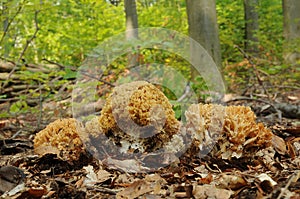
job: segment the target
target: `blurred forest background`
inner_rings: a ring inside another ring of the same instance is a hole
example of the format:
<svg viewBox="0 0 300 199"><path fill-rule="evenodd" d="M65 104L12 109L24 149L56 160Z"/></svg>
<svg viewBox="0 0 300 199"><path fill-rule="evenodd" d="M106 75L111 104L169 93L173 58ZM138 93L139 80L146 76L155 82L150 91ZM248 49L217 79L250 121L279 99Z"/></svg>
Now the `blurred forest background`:
<svg viewBox="0 0 300 199"><path fill-rule="evenodd" d="M296 0L220 0L205 2L206 0L191 1L179 0L143 0L137 1L127 0L123 1L67 0L2 0L0 4L1 13L0 38L0 118L15 117L29 113L35 113L39 115L39 123L45 120L43 113L54 104L62 109L52 113L60 115L70 103L72 87L76 79L77 69L93 49L106 39L131 28L160 27L170 29L192 37L201 43L213 57L223 74L227 89L226 93L234 93L241 96L264 97L270 100L283 91L295 90L299 91L300 71L299 67L300 37L300 3ZM191 73L190 65L182 58L170 53L159 50L143 49L136 54L138 63L159 63L172 66L193 81L196 77ZM106 88L100 91L103 98L111 86L120 75L126 74L127 58L125 55L108 66L99 84ZM201 82L195 83L194 88L204 87ZM205 23L206 15L213 18L209 23ZM129 21L130 16L137 20Z"/></svg>

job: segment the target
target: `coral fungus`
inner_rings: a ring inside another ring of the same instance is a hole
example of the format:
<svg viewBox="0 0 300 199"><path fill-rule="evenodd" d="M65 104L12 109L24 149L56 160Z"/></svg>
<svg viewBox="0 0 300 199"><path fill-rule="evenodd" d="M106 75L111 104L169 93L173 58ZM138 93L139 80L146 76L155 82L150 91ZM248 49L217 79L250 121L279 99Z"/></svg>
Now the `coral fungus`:
<svg viewBox="0 0 300 199"><path fill-rule="evenodd" d="M128 83L115 87L112 93L107 100L106 104L102 110L99 120L100 126L104 133L120 145L125 146L133 147L134 143L137 143L136 149L140 151L152 151L160 148L163 144L171 139L173 135L179 131L180 126L180 122L176 120L173 109L166 96L156 87L154 85L144 81L135 81L137 82Z"/></svg>
<svg viewBox="0 0 300 199"><path fill-rule="evenodd" d="M49 152L55 153L61 157L66 160L78 160L80 153L84 151L84 148L78 132L81 131L82 127L81 123L72 118L67 119L60 119L55 121L51 123L44 129L37 133L34 139L34 147L35 153L42 155Z"/></svg>
<svg viewBox="0 0 300 199"><path fill-rule="evenodd" d="M205 104L195 104L190 106L186 112L187 124L187 131L194 137L194 144L197 144L201 150L209 148L213 156L220 157L224 159L230 159L233 157L239 158L246 154L254 150L265 148L271 145L272 133L269 129L265 128L261 122L257 124L255 115L249 107L241 106L230 106L226 107L219 105Z"/></svg>

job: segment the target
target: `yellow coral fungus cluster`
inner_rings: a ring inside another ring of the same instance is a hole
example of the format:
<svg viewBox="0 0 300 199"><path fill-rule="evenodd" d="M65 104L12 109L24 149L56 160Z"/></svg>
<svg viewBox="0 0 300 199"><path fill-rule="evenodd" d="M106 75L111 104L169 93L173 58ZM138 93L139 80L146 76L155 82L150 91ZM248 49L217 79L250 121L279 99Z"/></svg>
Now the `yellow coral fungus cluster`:
<svg viewBox="0 0 300 199"><path fill-rule="evenodd" d="M78 160L80 153L84 151L83 145L78 133L79 129L82 129L82 125L79 122L72 118L68 119L60 119L55 121L51 123L44 129L37 133L34 139L34 147L35 153L42 155L50 152L55 153L61 157L66 160Z"/></svg>
<svg viewBox="0 0 300 199"><path fill-rule="evenodd" d="M71 160L76 160L84 149L83 142L91 153L96 154L104 146L113 151L117 150L122 153L133 152L154 152L163 148L169 153L176 153L184 150L190 147L191 151L195 148L200 151L211 152L212 155L217 158L229 159L233 157L239 158L256 150L265 148L271 145L272 134L270 130L264 127L262 123L257 124L255 115L249 107L239 106L226 106L211 104L192 104L185 113L186 119L186 124L183 124L175 118L175 114L169 101L165 95L154 85L144 81L136 81L115 87L102 110L101 115L87 122L85 127L79 122L74 119L67 119L57 120L49 125L35 136L34 143L35 152L39 154L50 151L66 157Z"/></svg>
<svg viewBox="0 0 300 199"><path fill-rule="evenodd" d="M225 159L230 159L233 157L239 158L255 149L255 150L265 148L271 145L272 133L269 129L265 128L261 122L257 124L255 115L249 107L239 106L230 106L226 107L219 105L196 104L198 105L191 105L186 113L187 123L187 132L191 133L195 139L195 143L199 144L200 150L205 147L210 147L214 145L213 149L211 152L213 156Z"/></svg>
<svg viewBox="0 0 300 199"><path fill-rule="evenodd" d="M132 143L137 142L142 144L142 147L138 147L140 151L152 151L161 147L162 145L170 140L174 134L178 133L180 126L180 122L176 120L173 109L166 96L156 87L154 85L144 81L135 81L137 82L127 83L114 88L113 92L107 100L106 104L103 108L99 119L100 127L107 136L122 144L121 142L128 141L128 143Z"/></svg>

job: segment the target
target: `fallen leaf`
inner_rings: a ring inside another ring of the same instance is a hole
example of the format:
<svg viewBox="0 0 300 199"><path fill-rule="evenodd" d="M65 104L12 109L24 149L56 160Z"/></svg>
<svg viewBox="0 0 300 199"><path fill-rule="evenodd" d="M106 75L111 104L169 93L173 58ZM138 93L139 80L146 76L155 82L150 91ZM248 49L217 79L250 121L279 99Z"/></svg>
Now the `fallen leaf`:
<svg viewBox="0 0 300 199"><path fill-rule="evenodd" d="M99 183L103 182L109 179L110 177L111 179L112 174L104 170L100 169L97 173L97 179Z"/></svg>
<svg viewBox="0 0 300 199"><path fill-rule="evenodd" d="M246 185L247 185L247 181L245 179L238 175L225 174L223 173L220 178L218 187L223 188L229 188L235 190L240 188Z"/></svg>
<svg viewBox="0 0 300 199"><path fill-rule="evenodd" d="M110 169L115 169L123 171L129 173L143 172L150 171L150 169L146 167L143 167L139 161L132 159L121 160L113 159L109 157L106 161L105 163L107 164Z"/></svg>
<svg viewBox="0 0 300 199"><path fill-rule="evenodd" d="M288 99L292 101L297 101L298 99L298 97L296 96L287 96Z"/></svg>
<svg viewBox="0 0 300 199"><path fill-rule="evenodd" d="M205 199L209 198L216 199L229 199L231 195L233 192L229 190L216 188L214 185L195 185L193 188L193 196L198 199Z"/></svg>
<svg viewBox="0 0 300 199"><path fill-rule="evenodd" d="M257 178L260 182L267 181L269 181L272 186L278 185L276 184L278 183L274 181L271 177L264 173L263 173L259 175L258 174Z"/></svg>
<svg viewBox="0 0 300 199"><path fill-rule="evenodd" d="M153 188L151 188L150 183L147 182L143 180L139 180L137 181L132 183L132 184L122 191L121 191L116 194L116 198L119 199L131 199L136 198L146 193L153 191Z"/></svg>
<svg viewBox="0 0 300 199"><path fill-rule="evenodd" d="M279 154L284 155L285 155L287 151L287 147L285 141L280 137L276 135L273 135L272 140L272 144L274 148Z"/></svg>
<svg viewBox="0 0 300 199"><path fill-rule="evenodd" d="M98 181L98 179L96 174L93 169L93 166L89 165L84 167L83 168L87 171L86 178L84 180L83 185L87 186L91 186L97 183Z"/></svg>

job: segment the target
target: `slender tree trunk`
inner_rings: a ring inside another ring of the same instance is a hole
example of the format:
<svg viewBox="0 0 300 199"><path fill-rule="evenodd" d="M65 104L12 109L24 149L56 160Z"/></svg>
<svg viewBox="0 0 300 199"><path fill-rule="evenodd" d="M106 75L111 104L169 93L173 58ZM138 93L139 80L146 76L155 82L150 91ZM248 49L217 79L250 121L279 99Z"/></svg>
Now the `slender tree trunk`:
<svg viewBox="0 0 300 199"><path fill-rule="evenodd" d="M256 54L257 56L258 50L258 39L256 35L257 32L259 28L259 24L258 19L259 21L259 16L257 11L258 5L258 0L244 0L244 8L245 28L245 51L252 54Z"/></svg>
<svg viewBox="0 0 300 199"><path fill-rule="evenodd" d="M219 37L218 30L217 22L216 7L215 0L186 0L187 7L187 11L189 30L189 36L203 46L203 47L211 56L215 62L217 66L221 69L221 54ZM191 45L191 58L197 60L198 56L199 58L200 53L195 51ZM192 81L198 74L192 66L191 75Z"/></svg>
<svg viewBox="0 0 300 199"><path fill-rule="evenodd" d="M124 3L125 7L126 21L126 36L127 40L136 39L138 39L138 18L136 8L136 4L135 0L125 0ZM139 49L136 49L136 52L130 53L128 56L128 67L136 66L139 64L138 61L138 54L137 50Z"/></svg>
<svg viewBox="0 0 300 199"><path fill-rule="evenodd" d="M295 64L299 63L300 59L300 1L298 0L283 0L282 2L284 18L284 36L285 40L284 47L284 58L287 63Z"/></svg>

